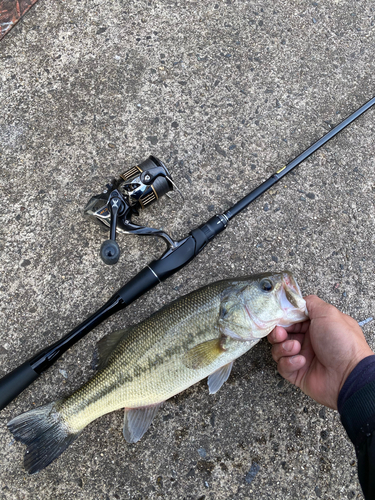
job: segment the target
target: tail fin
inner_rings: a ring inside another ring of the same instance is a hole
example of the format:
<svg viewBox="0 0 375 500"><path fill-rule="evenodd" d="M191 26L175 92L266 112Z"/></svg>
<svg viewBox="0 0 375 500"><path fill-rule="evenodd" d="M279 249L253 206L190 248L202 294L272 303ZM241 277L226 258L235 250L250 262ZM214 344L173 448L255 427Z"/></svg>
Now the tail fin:
<svg viewBox="0 0 375 500"><path fill-rule="evenodd" d="M25 468L30 474L34 474L46 467L55 459L77 438L80 433L71 433L67 425L61 418L56 402L54 402L29 411L16 417L7 424L9 429L17 440L28 446L24 456L24 464Z"/></svg>

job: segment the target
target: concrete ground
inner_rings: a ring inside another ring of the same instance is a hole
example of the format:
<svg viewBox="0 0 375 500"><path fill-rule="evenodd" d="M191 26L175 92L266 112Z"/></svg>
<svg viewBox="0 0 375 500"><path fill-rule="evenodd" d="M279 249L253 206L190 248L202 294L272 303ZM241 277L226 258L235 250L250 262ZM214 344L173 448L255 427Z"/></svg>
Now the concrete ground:
<svg viewBox="0 0 375 500"><path fill-rule="evenodd" d="M375 94L375 9L372 0L215 1L163 0L147 1L41 0L1 42L1 260L0 375L7 373L39 349L54 342L100 306L112 293L163 251L163 244L151 239L127 236L118 237L123 253L119 265L106 267L97 254L104 235L81 215L87 200L112 178L153 153L165 161L185 197L184 205L165 198L141 215L141 221L181 237L215 213L223 211ZM0 499L229 499L286 500L309 499L361 499L354 451L336 413L317 404L278 376L266 339L236 362L228 383L214 396L209 396L205 380L167 402L140 443L128 446L122 438L122 411L109 414L91 424L62 456L37 476L28 476L22 466L24 446L14 442L5 422L22 412L70 393L93 375L90 363L96 341L109 332L140 320L173 299L211 281L256 272L291 269L306 294L316 293L359 321L375 316L374 260L375 110L371 110L235 219L226 230L186 268L93 331L0 414ZM373 349L375 320L362 328Z"/></svg>

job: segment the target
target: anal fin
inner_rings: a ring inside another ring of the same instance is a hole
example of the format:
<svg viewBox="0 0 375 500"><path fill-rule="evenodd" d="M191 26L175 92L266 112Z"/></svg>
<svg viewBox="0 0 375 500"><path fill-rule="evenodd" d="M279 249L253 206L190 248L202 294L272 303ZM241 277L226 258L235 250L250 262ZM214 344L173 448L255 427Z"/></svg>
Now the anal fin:
<svg viewBox="0 0 375 500"><path fill-rule="evenodd" d="M156 405L138 408L128 409L125 408L124 421L123 433L125 440L129 443L135 443L141 439L150 426L153 419L162 404L162 403L156 404Z"/></svg>
<svg viewBox="0 0 375 500"><path fill-rule="evenodd" d="M211 374L208 378L207 383L208 381L209 393L214 395L228 379L234 362L232 362L225 365Z"/></svg>

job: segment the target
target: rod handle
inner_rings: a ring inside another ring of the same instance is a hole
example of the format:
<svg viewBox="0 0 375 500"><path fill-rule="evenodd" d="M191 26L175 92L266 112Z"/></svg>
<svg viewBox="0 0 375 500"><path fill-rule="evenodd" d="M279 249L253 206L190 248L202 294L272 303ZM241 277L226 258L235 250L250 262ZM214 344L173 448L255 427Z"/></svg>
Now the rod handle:
<svg viewBox="0 0 375 500"><path fill-rule="evenodd" d="M40 375L32 369L28 360L21 365L0 379L0 411L3 409L24 390Z"/></svg>

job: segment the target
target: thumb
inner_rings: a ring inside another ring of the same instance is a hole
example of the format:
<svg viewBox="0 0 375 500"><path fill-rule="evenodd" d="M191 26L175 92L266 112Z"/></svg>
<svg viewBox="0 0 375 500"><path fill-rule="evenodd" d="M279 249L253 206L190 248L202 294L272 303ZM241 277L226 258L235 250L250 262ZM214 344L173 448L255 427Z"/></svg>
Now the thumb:
<svg viewBox="0 0 375 500"><path fill-rule="evenodd" d="M313 319L322 318L332 314L333 310L337 310L335 307L327 303L315 295L311 295L304 297L306 302L306 306L311 320Z"/></svg>

